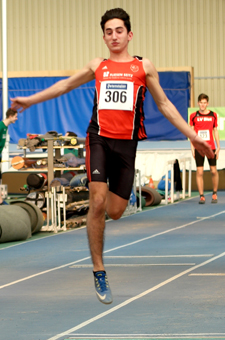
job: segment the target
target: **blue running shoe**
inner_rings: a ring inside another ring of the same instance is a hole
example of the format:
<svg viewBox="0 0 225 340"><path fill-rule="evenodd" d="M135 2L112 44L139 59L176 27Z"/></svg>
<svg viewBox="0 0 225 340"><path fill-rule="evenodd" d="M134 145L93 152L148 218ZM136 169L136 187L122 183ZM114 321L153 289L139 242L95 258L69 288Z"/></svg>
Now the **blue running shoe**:
<svg viewBox="0 0 225 340"><path fill-rule="evenodd" d="M95 288L97 296L100 302L105 303L103 304L108 304L112 303L113 300L110 287L109 286L107 275L105 271L97 271L99 272L94 272Z"/></svg>

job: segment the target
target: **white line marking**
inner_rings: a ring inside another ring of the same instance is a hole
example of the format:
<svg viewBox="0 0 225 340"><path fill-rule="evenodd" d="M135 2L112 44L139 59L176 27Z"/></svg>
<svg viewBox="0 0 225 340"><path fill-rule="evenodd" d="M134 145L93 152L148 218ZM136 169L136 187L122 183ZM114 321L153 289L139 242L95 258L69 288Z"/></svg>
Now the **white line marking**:
<svg viewBox="0 0 225 340"><path fill-rule="evenodd" d="M173 336L175 335L155 335L137 336L136 335L134 336L130 335L129 337L123 336L118 337L114 335L113 335L110 337L98 336L100 337L94 337L90 335L89 337L77 337L75 333L75 336L67 338L72 340L81 339L105 339L109 340L120 339L131 339L129 340L138 339L150 340L153 339L191 339L189 340L196 339L203 339L201 338L208 339L225 339L225 337L220 335L211 335L213 336L204 335L198 334L200 335L186 335L180 334Z"/></svg>
<svg viewBox="0 0 225 340"><path fill-rule="evenodd" d="M168 334L168 335L155 334L151 335L152 334L148 334L145 336L134 336L130 335L129 337L123 336L118 337L118 336L105 337L104 336L94 337L90 335L88 336L90 337L77 337L75 333L76 338L75 336L67 338L72 340L81 339L104 339L108 340L121 339L144 339L145 340L150 339L148 340L155 339L191 339L189 340L196 339L209 339L209 340L213 338L214 339L225 339L225 337L220 335L214 335L209 337L208 335L200 335L202 334L196 335L187 335L179 334L175 336L173 335Z"/></svg>
<svg viewBox="0 0 225 340"><path fill-rule="evenodd" d="M132 334L93 334L76 334L78 333L74 334L75 337L69 337L69 339L110 339L140 339L138 338L145 339L150 339L154 338L157 339L161 338L166 339L171 338L175 339L180 338L190 339L196 338L194 339L204 338L208 339L213 338L224 338L225 334L225 333L200 333L180 334L135 334L135 336ZM69 335L73 336L73 334Z"/></svg>
<svg viewBox="0 0 225 340"><path fill-rule="evenodd" d="M18 283L28 280L33 278L50 272L67 267L76 263L82 262L82 261L90 259L90 255L89 257L84 258L61 266L57 267L41 272L37 273L27 277L14 281L4 285L0 286L0 289L11 286Z"/></svg>
<svg viewBox="0 0 225 340"><path fill-rule="evenodd" d="M74 334L75 337L69 337L69 339L153 339L151 338L158 339L178 339L182 338L189 339L196 339L203 338L208 339L215 338L220 339L224 339L225 333L204 333L184 334L135 334L135 336L132 334L93 334L95 335L89 334L85 334L85 337L82 333L81 335L76 333L77 334ZM69 335L73 336L73 334Z"/></svg>
<svg viewBox="0 0 225 340"><path fill-rule="evenodd" d="M169 283L170 283L179 278L193 271L198 268L202 267L207 264L216 260L224 256L225 256L225 252L208 260L204 262L186 270L166 280L147 290L139 294L108 310L95 316L84 322L83 322L76 326L66 331L52 337L47 340L56 340L60 338L78 330L112 313L133 302L164 286Z"/></svg>
<svg viewBox="0 0 225 340"><path fill-rule="evenodd" d="M145 238L140 239L136 241L123 245L110 249L106 251L104 251L104 255L105 254L112 251L127 247L128 246L136 244L149 239L166 234L170 232L178 230L194 224L197 223L202 222L202 220L195 220L193 221L188 223L165 231L149 236ZM208 216L204 218L203 219L203 220L212 218L214 217L225 213L225 210L216 214Z"/></svg>
<svg viewBox="0 0 225 340"><path fill-rule="evenodd" d="M225 273L192 273L194 274L189 274L189 276L225 276Z"/></svg>
<svg viewBox="0 0 225 340"><path fill-rule="evenodd" d="M18 241L18 243L11 245L7 246L7 244L4 248L0 248L0 252L1 251L14 247L27 244L31 242L39 241L43 239L45 239L51 237L65 235L65 233L52 233L51 235L41 236L40 238L36 238L31 240L22 241ZM78 231L86 227L87 226L81 226L81 227L70 230L65 231L68 233L75 231Z"/></svg>
<svg viewBox="0 0 225 340"><path fill-rule="evenodd" d="M14 247L37 241L41 240L45 238L51 237L64 235L64 233L56 233L58 234L53 234L45 236L37 239L27 240L26 243L22 242L8 246L4 247L5 248L0 248L0 251L2 251L12 247ZM196 198L198 196L196 195L195 197L185 198L185 200L177 201L172 204L166 205L161 205L155 206L151 208L151 211L158 209L171 207L171 206L179 204L185 202L183 201L188 201ZM86 226L81 226L83 227L72 229L73 230L68 230L65 232L71 232L78 231L81 229L86 228ZM143 211L137 212L137 214L143 214L149 212L149 210L147 210ZM120 217L122 218L127 218L131 216L129 215L125 216ZM109 219L105 221L106 223L112 220L110 219ZM209 193L208 194L206 193L205 195L208 195ZM201 218L202 220L202 217Z"/></svg>
<svg viewBox="0 0 225 340"><path fill-rule="evenodd" d="M135 267L152 266L192 266L196 264L194 263L177 263L153 264L108 264L104 263L105 267ZM83 264L85 265L73 265L69 267L72 268L88 268L92 267L92 264L86 264L88 265Z"/></svg>
<svg viewBox="0 0 225 340"><path fill-rule="evenodd" d="M105 254L109 252L124 248L138 243L163 235L168 233L174 231L181 229L193 224L201 222L203 220L197 220L190 222L181 226L175 227L171 229L152 235L132 242L104 251L104 255ZM15 281L9 283L4 285L0 286L0 289L11 286L20 282L25 281L38 276L41 275L46 274L53 271L64 268L91 258L89 256L82 259L57 267L41 272L35 274ZM223 211L218 213L204 218L205 219L209 219L222 214L225 213L225 211Z"/></svg>
<svg viewBox="0 0 225 340"><path fill-rule="evenodd" d="M198 255L162 255L154 256L156 255L139 256L133 255L135 256L106 256L103 258L180 258L201 257L211 257L215 255L213 254L202 254Z"/></svg>

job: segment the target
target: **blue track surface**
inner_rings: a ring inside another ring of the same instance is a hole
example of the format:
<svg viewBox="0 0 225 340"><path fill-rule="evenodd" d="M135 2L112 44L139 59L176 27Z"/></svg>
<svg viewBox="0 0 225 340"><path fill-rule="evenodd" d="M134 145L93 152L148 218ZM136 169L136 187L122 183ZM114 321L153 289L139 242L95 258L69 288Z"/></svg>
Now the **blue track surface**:
<svg viewBox="0 0 225 340"><path fill-rule="evenodd" d="M105 255L105 264L114 298L113 304L107 306L100 303L95 296L91 262L86 236L86 227L18 244L0 249L0 340L44 340L92 338L166 338L171 339L198 338L225 338L225 192L218 192L218 204L211 204L211 195L206 195L206 205L199 205L197 197L166 206L161 206L115 221L108 221L106 229Z"/></svg>

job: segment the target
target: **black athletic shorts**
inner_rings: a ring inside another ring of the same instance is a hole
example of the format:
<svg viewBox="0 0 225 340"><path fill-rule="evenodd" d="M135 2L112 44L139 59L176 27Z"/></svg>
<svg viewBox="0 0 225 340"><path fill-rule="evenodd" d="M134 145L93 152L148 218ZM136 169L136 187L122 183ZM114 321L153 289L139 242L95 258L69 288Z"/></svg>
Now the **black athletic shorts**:
<svg viewBox="0 0 225 340"><path fill-rule="evenodd" d="M86 139L86 164L87 174L89 182L95 181L107 183L109 184L109 190L121 197L128 200L129 199L133 184L135 167L135 161L137 145L137 141L133 140L126 140L106 138L89 132Z"/></svg>
<svg viewBox="0 0 225 340"><path fill-rule="evenodd" d="M202 167L204 165L204 161L205 157L201 156L197 150L195 148L195 156L196 166L198 167ZM216 166L216 157L215 150L213 150L214 154L215 154L213 159L206 158L208 159L208 161L209 165L212 166Z"/></svg>

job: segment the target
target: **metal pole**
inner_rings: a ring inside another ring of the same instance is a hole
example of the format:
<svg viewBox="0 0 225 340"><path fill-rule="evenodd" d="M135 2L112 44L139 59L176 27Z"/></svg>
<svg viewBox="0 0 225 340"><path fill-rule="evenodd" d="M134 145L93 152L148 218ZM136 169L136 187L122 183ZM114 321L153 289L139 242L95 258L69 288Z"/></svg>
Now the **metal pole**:
<svg viewBox="0 0 225 340"><path fill-rule="evenodd" d="M3 117L3 121L6 117L6 112L8 108L8 85L7 54L7 0L2 0L2 103ZM6 143L2 153L2 158L5 162L2 163L2 172L7 171L9 168L9 136L7 133Z"/></svg>
<svg viewBox="0 0 225 340"><path fill-rule="evenodd" d="M166 168L165 183L165 203L167 206L168 202L168 176L169 178L168 174L169 170L169 165L167 161Z"/></svg>
<svg viewBox="0 0 225 340"><path fill-rule="evenodd" d="M171 203L174 203L174 166L173 166L175 162L175 160L174 160L171 165Z"/></svg>
<svg viewBox="0 0 225 340"><path fill-rule="evenodd" d="M188 187L188 196L191 197L191 192L192 178L192 169L191 162L191 158L189 158L189 172Z"/></svg>

